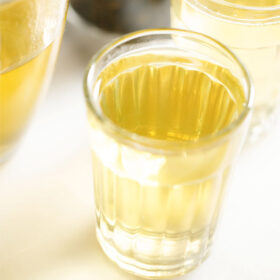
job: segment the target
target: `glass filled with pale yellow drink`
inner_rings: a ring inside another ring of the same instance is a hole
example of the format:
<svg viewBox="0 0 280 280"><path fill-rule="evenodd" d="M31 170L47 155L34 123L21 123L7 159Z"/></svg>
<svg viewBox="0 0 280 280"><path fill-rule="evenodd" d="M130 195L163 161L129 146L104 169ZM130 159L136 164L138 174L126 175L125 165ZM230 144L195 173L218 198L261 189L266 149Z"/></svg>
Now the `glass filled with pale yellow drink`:
<svg viewBox="0 0 280 280"><path fill-rule="evenodd" d="M249 141L256 141L261 136L271 130L279 112L280 74L280 0L171 0L171 23L172 27L186 29L204 33L215 38L228 46L242 61L252 77L256 93L252 122L249 135Z"/></svg>
<svg viewBox="0 0 280 280"><path fill-rule="evenodd" d="M0 0L0 163L7 160L16 147L26 127L38 100L46 88L52 74L63 32L68 1L64 0Z"/></svg>
<svg viewBox="0 0 280 280"><path fill-rule="evenodd" d="M223 201L227 182L247 132L252 104L253 93L247 73L240 62L227 48L210 38L198 33L172 29L142 31L128 35L111 44L97 54L91 62L85 78L85 94L87 103L93 166L98 240L106 254L121 267L130 272L144 277L163 278L183 274L200 264L208 255Z"/></svg>

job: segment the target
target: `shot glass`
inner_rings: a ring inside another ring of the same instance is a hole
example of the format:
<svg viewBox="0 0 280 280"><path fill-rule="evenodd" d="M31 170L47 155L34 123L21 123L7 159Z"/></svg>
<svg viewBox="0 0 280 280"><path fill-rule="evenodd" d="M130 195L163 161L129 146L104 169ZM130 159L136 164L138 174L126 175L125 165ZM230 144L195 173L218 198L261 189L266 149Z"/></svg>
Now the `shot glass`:
<svg viewBox="0 0 280 280"><path fill-rule="evenodd" d="M30 119L38 100L42 95L46 88L52 75L63 32L68 2L67 0L0 0L0 164L6 161L14 151Z"/></svg>
<svg viewBox="0 0 280 280"><path fill-rule="evenodd" d="M85 77L84 88L88 111L89 127L93 166L97 229L97 236L100 244L107 256L125 270L143 277L154 278L163 278L184 274L200 264L208 255L224 198L227 182L247 132L252 104L253 92L247 72L233 53L216 41L204 35L194 32L171 29L153 29L130 34L114 42L95 55L90 64Z"/></svg>
<svg viewBox="0 0 280 280"><path fill-rule="evenodd" d="M203 33L213 37L225 44L236 54L245 65L252 77L256 93L252 122L248 139L253 142L257 140L272 129L279 111L280 73L280 1L276 0L269 1L265 0L253 1L247 0L171 0L171 19L172 27L177 28L187 29Z"/></svg>

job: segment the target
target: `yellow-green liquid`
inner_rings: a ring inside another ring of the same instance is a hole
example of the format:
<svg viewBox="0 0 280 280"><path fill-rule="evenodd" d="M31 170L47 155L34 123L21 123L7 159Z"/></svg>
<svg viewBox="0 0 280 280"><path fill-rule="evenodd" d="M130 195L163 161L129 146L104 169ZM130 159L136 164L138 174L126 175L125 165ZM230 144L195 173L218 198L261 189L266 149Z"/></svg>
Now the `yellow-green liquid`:
<svg viewBox="0 0 280 280"><path fill-rule="evenodd" d="M209 62L190 57L186 57L158 50L150 54L141 53L121 58L105 68L98 78L97 84L99 88L97 95L102 113L117 126L138 136L144 136L149 144L149 139L160 140L161 153L130 146L117 140L118 134L113 136L105 133L94 115L89 111L89 116L91 125L95 195L99 238L104 249L114 260L130 264L134 259L141 269L143 263L151 267L161 265L186 264L182 266L187 270L195 266L207 253L216 224L233 155L236 151L236 142L230 140L209 149L203 149L200 139L216 133L230 124L239 117L244 107L245 97L242 86L229 70ZM176 150L183 143L187 144L184 152ZM136 273L131 267L124 267ZM188 150L189 145L196 148Z"/></svg>
<svg viewBox="0 0 280 280"><path fill-rule="evenodd" d="M24 130L31 116L40 95L41 96L49 81L52 73L61 39L67 0L58 2L54 0L47 1L41 0L19 0L0 4L0 112L0 162L5 160L13 150Z"/></svg>
<svg viewBox="0 0 280 280"><path fill-rule="evenodd" d="M232 0L221 1L224 3L234 4L243 6L243 9L237 6L229 6L216 3L220 1L200 0L171 0L171 21L172 27L177 28L191 30L204 33L222 42L232 50L244 64L252 78L255 89L255 97L254 108L251 131L251 140L258 138L263 133L267 132L273 116L278 109L280 86L280 19L280 9L269 10L273 6L280 5L280 0L261 0L257 1L245 0L234 1ZM259 12L256 10L244 9L249 6L256 9L264 8L268 10L266 12Z"/></svg>
<svg viewBox="0 0 280 280"><path fill-rule="evenodd" d="M33 58L29 61L9 71L0 74L0 152L8 149L11 145L15 144L24 130L33 111L36 103L43 87L48 78L51 64L55 61L50 61L53 45L50 45L47 49L43 50L40 54Z"/></svg>

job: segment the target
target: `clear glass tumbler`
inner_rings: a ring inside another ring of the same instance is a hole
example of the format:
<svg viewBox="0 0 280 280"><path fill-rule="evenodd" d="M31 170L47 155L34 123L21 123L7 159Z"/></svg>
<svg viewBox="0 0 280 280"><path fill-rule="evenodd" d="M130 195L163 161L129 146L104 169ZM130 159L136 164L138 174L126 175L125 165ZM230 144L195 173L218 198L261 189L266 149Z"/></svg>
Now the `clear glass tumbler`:
<svg viewBox="0 0 280 280"><path fill-rule="evenodd" d="M252 77L256 93L252 123L249 135L249 140L256 141L259 137L268 132L271 128L279 109L280 75L280 0L260 0L256 1L248 0L171 0L171 19L172 27L177 28L187 29L203 33L213 37L225 44L238 56L245 65Z"/></svg>
<svg viewBox="0 0 280 280"><path fill-rule="evenodd" d="M98 239L105 253L121 267L130 272L144 277L163 278L182 274L194 268L205 259L211 246L228 179L245 137L249 123L253 94L250 81L246 71L235 56L225 47L211 38L198 33L169 29L155 29L130 34L113 43L98 53L93 59L86 74L84 87L87 103L93 165Z"/></svg>
<svg viewBox="0 0 280 280"><path fill-rule="evenodd" d="M5 162L14 150L18 143L22 134L24 131L36 104L48 84L53 70L61 40L64 27L68 1L64 0L0 0L0 163Z"/></svg>

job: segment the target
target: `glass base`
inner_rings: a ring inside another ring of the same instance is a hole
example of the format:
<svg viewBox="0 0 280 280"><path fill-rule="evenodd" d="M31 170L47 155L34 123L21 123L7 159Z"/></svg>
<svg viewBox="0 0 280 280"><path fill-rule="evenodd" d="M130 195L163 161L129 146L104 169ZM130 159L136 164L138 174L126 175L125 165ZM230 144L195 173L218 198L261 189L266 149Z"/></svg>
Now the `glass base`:
<svg viewBox="0 0 280 280"><path fill-rule="evenodd" d="M211 243L212 237L209 237L209 230L203 231L203 233L189 235L184 235L184 238L175 238L165 237L164 233L160 237L150 234L140 233L142 232L132 234L119 228L110 231L105 222L101 222L100 227L97 227L97 238L105 254L122 269L137 276L152 279L159 279L170 278L182 275L194 269L204 261L208 256Z"/></svg>
<svg viewBox="0 0 280 280"><path fill-rule="evenodd" d="M272 131L273 128L276 124L278 117L279 112L278 108L274 106L275 107L267 107L255 108L253 112L251 125L250 126L247 139L246 144L252 144L256 143L263 138Z"/></svg>

